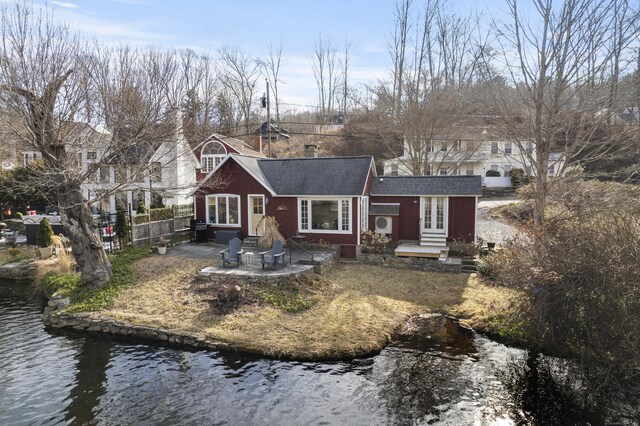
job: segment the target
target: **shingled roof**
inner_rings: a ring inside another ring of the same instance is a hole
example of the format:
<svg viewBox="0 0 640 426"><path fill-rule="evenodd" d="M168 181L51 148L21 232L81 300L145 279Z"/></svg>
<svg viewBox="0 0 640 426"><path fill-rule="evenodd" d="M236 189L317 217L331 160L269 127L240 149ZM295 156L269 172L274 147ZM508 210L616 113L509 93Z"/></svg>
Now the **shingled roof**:
<svg viewBox="0 0 640 426"><path fill-rule="evenodd" d="M432 195L467 196L482 196L482 185L481 176L464 176L420 176L376 177L373 182L371 190L371 195L394 195L409 196Z"/></svg>

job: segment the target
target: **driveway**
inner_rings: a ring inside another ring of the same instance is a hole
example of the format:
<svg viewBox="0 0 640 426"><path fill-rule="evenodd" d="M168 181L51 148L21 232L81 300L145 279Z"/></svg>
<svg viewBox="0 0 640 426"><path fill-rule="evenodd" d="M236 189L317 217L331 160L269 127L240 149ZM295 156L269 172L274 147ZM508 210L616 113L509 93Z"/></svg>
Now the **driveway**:
<svg viewBox="0 0 640 426"><path fill-rule="evenodd" d="M480 200L478 204L477 225L477 234L485 241L495 242L500 243L507 239L512 238L517 233L517 229L514 227L489 216L489 210L495 207L508 204L519 202L516 198L512 199L496 199Z"/></svg>

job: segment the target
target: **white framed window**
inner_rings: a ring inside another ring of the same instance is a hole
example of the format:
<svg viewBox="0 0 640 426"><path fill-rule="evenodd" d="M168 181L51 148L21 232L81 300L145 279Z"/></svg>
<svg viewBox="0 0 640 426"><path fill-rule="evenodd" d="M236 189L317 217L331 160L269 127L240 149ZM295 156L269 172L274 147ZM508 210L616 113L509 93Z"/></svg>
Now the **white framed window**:
<svg viewBox="0 0 640 426"><path fill-rule="evenodd" d="M448 174L448 169L444 167L441 167L439 170L439 174L445 176Z"/></svg>
<svg viewBox="0 0 640 426"><path fill-rule="evenodd" d="M526 152L530 154L533 152L533 143L531 141L527 141L526 144Z"/></svg>
<svg viewBox="0 0 640 426"><path fill-rule="evenodd" d="M162 182L162 166L160 162L154 162L151 164L150 175L151 182L158 183Z"/></svg>
<svg viewBox="0 0 640 426"><path fill-rule="evenodd" d="M99 165L99 169L97 173L98 175L98 179L100 183L109 183L111 179L110 178L110 166L105 164Z"/></svg>
<svg viewBox="0 0 640 426"><path fill-rule="evenodd" d="M429 176L433 174L433 169L431 164L429 164L427 168L424 171L423 175Z"/></svg>
<svg viewBox="0 0 640 426"><path fill-rule="evenodd" d="M475 145L474 141L468 140L466 142L466 150L470 152L473 152L475 148Z"/></svg>
<svg viewBox="0 0 640 426"><path fill-rule="evenodd" d="M26 166L36 160L40 157L38 153L34 151L30 151L26 152L23 152L23 165Z"/></svg>
<svg viewBox="0 0 640 426"><path fill-rule="evenodd" d="M443 142L441 142L440 149L441 152L446 152L447 150L447 142L445 141Z"/></svg>
<svg viewBox="0 0 640 426"><path fill-rule="evenodd" d="M504 176L509 178L512 167L511 165L504 165L503 170L504 168Z"/></svg>
<svg viewBox="0 0 640 426"><path fill-rule="evenodd" d="M213 170L224 158L228 154L225 148L220 142L213 141L206 144L203 148L201 152L201 166L203 172L209 172Z"/></svg>
<svg viewBox="0 0 640 426"><path fill-rule="evenodd" d="M240 226L240 196L231 194L214 194L207 196L207 223L216 225L227 226Z"/></svg>
<svg viewBox="0 0 640 426"><path fill-rule="evenodd" d="M454 144L454 150L456 151L460 151L462 148L462 141L460 140L456 140Z"/></svg>
<svg viewBox="0 0 640 426"><path fill-rule="evenodd" d="M473 165L467 165L466 170L466 175L474 175L474 169Z"/></svg>
<svg viewBox="0 0 640 426"><path fill-rule="evenodd" d="M431 141L429 141L429 147L428 151L430 152L434 152L434 143L431 139Z"/></svg>
<svg viewBox="0 0 640 426"><path fill-rule="evenodd" d="M492 164L490 168L490 169L494 171L498 171L498 165Z"/></svg>
<svg viewBox="0 0 640 426"><path fill-rule="evenodd" d="M496 141L492 141L491 144L491 153L493 154L497 154L498 152L498 142Z"/></svg>
<svg viewBox="0 0 640 426"><path fill-rule="evenodd" d="M548 169L548 176L554 176L555 172L555 165L551 164Z"/></svg>
<svg viewBox="0 0 640 426"><path fill-rule="evenodd" d="M504 153L507 154L512 154L512 143L508 141L506 142L504 142Z"/></svg>
<svg viewBox="0 0 640 426"><path fill-rule="evenodd" d="M361 215L360 220L361 224L360 226L362 231L368 230L369 226L369 197L364 195L361 199L360 213Z"/></svg>
<svg viewBox="0 0 640 426"><path fill-rule="evenodd" d="M398 176L399 170L398 164L391 164L391 176Z"/></svg>
<svg viewBox="0 0 640 426"><path fill-rule="evenodd" d="M299 223L298 229L302 232L331 233L350 233L352 228L351 221L351 199L298 199Z"/></svg>

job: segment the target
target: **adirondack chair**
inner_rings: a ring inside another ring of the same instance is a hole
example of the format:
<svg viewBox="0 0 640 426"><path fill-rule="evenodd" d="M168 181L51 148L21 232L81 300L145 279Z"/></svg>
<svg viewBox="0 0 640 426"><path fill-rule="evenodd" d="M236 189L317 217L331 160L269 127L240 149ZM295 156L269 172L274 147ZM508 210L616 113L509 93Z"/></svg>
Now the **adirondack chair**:
<svg viewBox="0 0 640 426"><path fill-rule="evenodd" d="M229 247L221 251L220 252L222 258L223 266L224 267L228 264L234 263L239 266L243 252L241 248L241 240L238 238L234 238L229 241Z"/></svg>
<svg viewBox="0 0 640 426"><path fill-rule="evenodd" d="M282 265L284 266L285 257L284 244L282 240L275 240L270 251L260 252L262 267L264 269L266 264L267 265L275 269L276 269L279 261L282 260Z"/></svg>

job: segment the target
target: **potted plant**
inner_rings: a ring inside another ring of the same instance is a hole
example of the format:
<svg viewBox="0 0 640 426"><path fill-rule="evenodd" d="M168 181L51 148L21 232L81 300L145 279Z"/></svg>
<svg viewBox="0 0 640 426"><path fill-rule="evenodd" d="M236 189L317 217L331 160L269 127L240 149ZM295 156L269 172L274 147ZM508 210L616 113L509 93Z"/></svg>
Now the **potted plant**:
<svg viewBox="0 0 640 426"><path fill-rule="evenodd" d="M160 237L160 238L158 241L156 246L157 246L158 253L162 255L166 254L167 245L167 241L163 238L165 237Z"/></svg>
<svg viewBox="0 0 640 426"><path fill-rule="evenodd" d="M54 234L51 226L47 218L45 216L40 222L37 234L37 244L39 248L40 252L42 258L47 258L51 256L53 249L53 236Z"/></svg>

